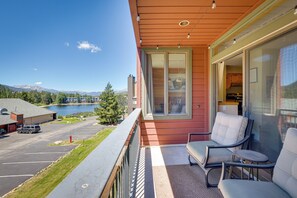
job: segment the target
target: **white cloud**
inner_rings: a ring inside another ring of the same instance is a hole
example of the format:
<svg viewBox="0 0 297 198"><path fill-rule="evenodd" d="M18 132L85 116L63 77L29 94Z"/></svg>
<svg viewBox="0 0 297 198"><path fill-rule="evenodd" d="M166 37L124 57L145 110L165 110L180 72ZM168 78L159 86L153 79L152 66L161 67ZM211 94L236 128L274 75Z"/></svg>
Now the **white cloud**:
<svg viewBox="0 0 297 198"><path fill-rule="evenodd" d="M68 46L69 48L70 44L69 42L65 42L64 44L67 48Z"/></svg>
<svg viewBox="0 0 297 198"><path fill-rule="evenodd" d="M41 85L43 83L39 81L40 82L35 82L35 85Z"/></svg>
<svg viewBox="0 0 297 198"><path fill-rule="evenodd" d="M99 47L93 44L88 42L89 41L80 41L82 42L78 42L77 48L83 50L90 50L92 54L93 53L98 53L96 52L101 51L103 50Z"/></svg>

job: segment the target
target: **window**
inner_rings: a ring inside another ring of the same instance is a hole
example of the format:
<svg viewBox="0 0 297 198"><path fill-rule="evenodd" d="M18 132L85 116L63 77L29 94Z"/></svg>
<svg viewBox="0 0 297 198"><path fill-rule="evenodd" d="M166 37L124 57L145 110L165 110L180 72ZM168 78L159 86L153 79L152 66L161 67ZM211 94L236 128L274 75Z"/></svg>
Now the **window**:
<svg viewBox="0 0 297 198"><path fill-rule="evenodd" d="M191 102L192 98L191 94L192 80L192 62L191 49L177 49L157 50L147 49L143 51L143 80L143 111L145 119L191 119Z"/></svg>

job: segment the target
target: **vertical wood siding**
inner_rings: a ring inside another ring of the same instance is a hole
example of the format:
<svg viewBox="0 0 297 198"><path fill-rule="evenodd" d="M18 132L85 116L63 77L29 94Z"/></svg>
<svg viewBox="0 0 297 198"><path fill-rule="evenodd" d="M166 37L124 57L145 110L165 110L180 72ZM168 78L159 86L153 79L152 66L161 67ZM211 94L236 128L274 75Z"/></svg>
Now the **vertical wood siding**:
<svg viewBox="0 0 297 198"><path fill-rule="evenodd" d="M184 120L159 120L147 121L142 119L141 123L142 145L154 145L177 144L186 143L187 139L188 132L208 132L209 130L208 126L209 108L209 89L208 80L209 76L208 61L208 51L207 47L197 47L192 49L192 90L192 119ZM137 81L138 97L141 97L140 87L141 77L141 67L140 62L138 62L137 71ZM138 107L141 107L141 100L138 101Z"/></svg>

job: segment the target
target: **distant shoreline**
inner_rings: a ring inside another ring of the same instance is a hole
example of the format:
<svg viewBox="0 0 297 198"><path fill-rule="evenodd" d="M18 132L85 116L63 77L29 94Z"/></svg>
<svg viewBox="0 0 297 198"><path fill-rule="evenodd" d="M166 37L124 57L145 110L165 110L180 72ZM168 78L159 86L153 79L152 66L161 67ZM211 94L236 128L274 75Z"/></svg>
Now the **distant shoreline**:
<svg viewBox="0 0 297 198"><path fill-rule="evenodd" d="M43 105L38 107L43 107L58 106L71 106L86 105L91 105L98 104L99 106L99 103L69 103L65 104L57 104Z"/></svg>

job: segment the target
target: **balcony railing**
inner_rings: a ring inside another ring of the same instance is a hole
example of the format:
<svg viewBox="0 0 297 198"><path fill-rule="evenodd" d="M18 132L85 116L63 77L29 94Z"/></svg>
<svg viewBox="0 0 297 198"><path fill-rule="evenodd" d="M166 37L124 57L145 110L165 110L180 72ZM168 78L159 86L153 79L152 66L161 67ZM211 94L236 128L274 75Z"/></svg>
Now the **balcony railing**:
<svg viewBox="0 0 297 198"><path fill-rule="evenodd" d="M136 109L88 156L87 156L85 160L68 175L49 195L48 197L54 198L65 197L133 197L135 190L135 185L132 184L136 180L138 160L140 145L140 138L139 117L142 109Z"/></svg>

